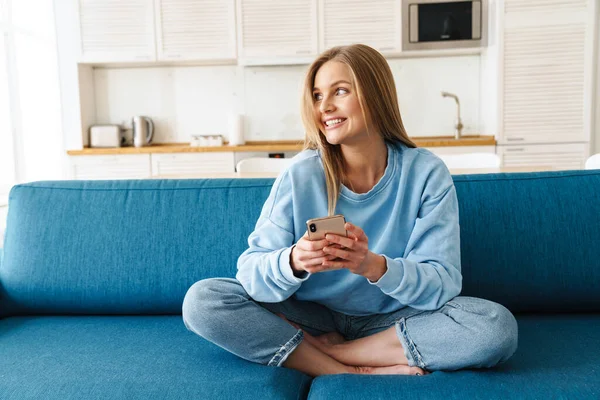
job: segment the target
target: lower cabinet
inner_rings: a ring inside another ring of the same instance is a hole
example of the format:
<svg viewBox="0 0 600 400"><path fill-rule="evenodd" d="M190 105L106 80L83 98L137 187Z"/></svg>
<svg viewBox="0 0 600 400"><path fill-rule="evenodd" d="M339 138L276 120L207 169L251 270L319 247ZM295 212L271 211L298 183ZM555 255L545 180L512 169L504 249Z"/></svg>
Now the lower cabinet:
<svg viewBox="0 0 600 400"><path fill-rule="evenodd" d="M558 170L583 169L586 160L589 154L589 143L561 143L559 144L508 145L497 146L498 152L504 167L538 167Z"/></svg>
<svg viewBox="0 0 600 400"><path fill-rule="evenodd" d="M112 179L145 179L165 177L165 178L181 176L205 175L235 172L235 160L233 152L209 152L205 153L161 153L116 155L70 156L70 178L79 180Z"/></svg>
<svg viewBox="0 0 600 400"><path fill-rule="evenodd" d="M205 153L151 153L152 177L158 177L183 176L197 174L208 174L231 173L235 172L235 160L233 152L209 152Z"/></svg>
<svg viewBox="0 0 600 400"><path fill-rule="evenodd" d="M70 165L71 179L83 180L108 179L147 179L151 177L151 173L150 154L135 154L131 155L104 155L82 156L70 156Z"/></svg>

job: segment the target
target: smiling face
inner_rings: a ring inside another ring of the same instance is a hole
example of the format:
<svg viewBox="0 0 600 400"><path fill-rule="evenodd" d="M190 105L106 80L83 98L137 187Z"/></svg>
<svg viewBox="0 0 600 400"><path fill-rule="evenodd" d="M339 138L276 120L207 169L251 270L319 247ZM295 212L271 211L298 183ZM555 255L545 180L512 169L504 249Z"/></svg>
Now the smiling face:
<svg viewBox="0 0 600 400"><path fill-rule="evenodd" d="M357 91L351 71L348 65L334 61L328 61L320 67L315 76L313 91L313 111L317 125L324 134L329 144L355 144L361 141L368 139L366 122L360 105Z"/></svg>

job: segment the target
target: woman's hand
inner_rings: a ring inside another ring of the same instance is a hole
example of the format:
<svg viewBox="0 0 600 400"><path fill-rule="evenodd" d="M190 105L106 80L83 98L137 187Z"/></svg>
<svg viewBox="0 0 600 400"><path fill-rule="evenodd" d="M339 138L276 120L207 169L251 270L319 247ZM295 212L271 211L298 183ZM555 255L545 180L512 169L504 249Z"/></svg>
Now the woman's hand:
<svg viewBox="0 0 600 400"><path fill-rule="evenodd" d="M308 239L308 233L306 233L297 243L295 247L292 250L290 256L290 263L295 275L298 275L304 271L311 273L322 271L323 261L332 260L337 256L332 255L328 255L323 252L323 248L331 244L327 239L313 241Z"/></svg>
<svg viewBox="0 0 600 400"><path fill-rule="evenodd" d="M345 227L348 232L348 237L331 234L326 234L326 240L334 245L326 245L323 249L323 253L333 256L337 259L325 259L322 264L321 270L325 270L345 268L355 274L363 276L374 282L379 280L387 270L385 258L369 251L368 246L368 238L362 229L350 223L346 223Z"/></svg>

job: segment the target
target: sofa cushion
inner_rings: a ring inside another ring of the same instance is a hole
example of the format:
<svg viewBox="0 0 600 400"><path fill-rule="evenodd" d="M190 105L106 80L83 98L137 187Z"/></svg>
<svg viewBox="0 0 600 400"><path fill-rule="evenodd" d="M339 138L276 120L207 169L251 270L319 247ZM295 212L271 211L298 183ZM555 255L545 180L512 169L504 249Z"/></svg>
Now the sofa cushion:
<svg viewBox="0 0 600 400"><path fill-rule="evenodd" d="M195 281L211 277L235 277L237 259L247 246L247 239L253 229L273 182L269 179L240 180L232 179L201 180L62 181L40 182L18 185L11 189L4 259L0 269L0 311L5 315L34 314L180 314L184 294Z"/></svg>
<svg viewBox="0 0 600 400"><path fill-rule="evenodd" d="M461 234L461 256L463 280L462 295L485 298L502 304L514 312L600 311L600 170L588 171L564 171L531 173L467 175L454 177L458 197Z"/></svg>
<svg viewBox="0 0 600 400"><path fill-rule="evenodd" d="M547 399L554 398L585 399L600 398L600 314L566 315L518 315L519 333L519 347L514 356L505 363L491 369L465 370L454 372L434 372L423 377L405 376L375 376L341 375L318 377L312 383L308 400L327 400L332 399L351 400L400 398L404 400L417 399L442 399L446 400L481 399Z"/></svg>
<svg viewBox="0 0 600 400"><path fill-rule="evenodd" d="M180 316L83 316L79 317L13 317L0 320L0 398L4 400L19 399L194 399L290 399L306 398L311 378L293 370L259 365L240 359L187 331Z"/></svg>

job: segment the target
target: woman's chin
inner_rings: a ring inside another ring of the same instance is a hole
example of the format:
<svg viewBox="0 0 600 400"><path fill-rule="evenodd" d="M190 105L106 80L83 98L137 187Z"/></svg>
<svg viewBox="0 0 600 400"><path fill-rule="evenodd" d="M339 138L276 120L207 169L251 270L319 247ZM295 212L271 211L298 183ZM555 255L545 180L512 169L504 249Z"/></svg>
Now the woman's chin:
<svg viewBox="0 0 600 400"><path fill-rule="evenodd" d="M340 145L343 140L343 138L339 135L337 135L333 132L327 132L325 135L325 137L328 143L332 145Z"/></svg>

